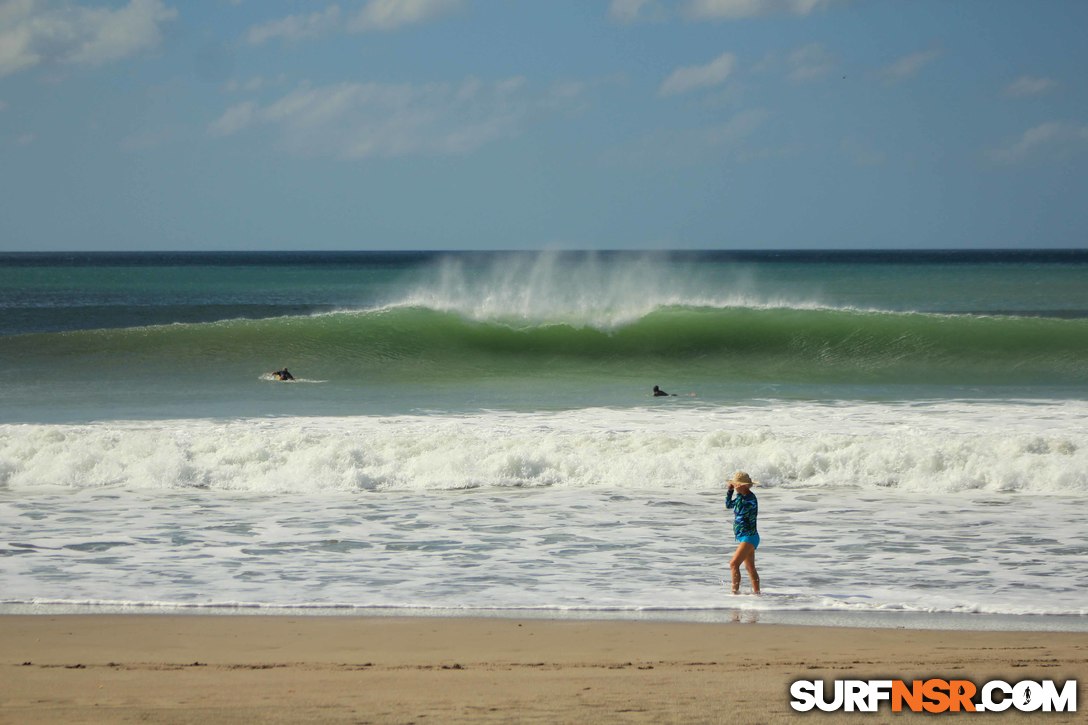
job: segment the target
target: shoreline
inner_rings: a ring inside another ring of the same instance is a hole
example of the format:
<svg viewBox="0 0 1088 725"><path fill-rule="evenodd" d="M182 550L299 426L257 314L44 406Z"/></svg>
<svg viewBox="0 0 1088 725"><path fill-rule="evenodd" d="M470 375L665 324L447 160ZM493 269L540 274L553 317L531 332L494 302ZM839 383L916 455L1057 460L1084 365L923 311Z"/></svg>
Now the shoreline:
<svg viewBox="0 0 1088 725"><path fill-rule="evenodd" d="M1081 703L1088 670L1088 633L948 631L857 628L844 637L843 628L776 624L727 624L515 618L121 615L0 615L0 641L4 642L0 722L113 722L132 719L168 722L685 722L790 722L799 716L789 708L789 683L798 679L850 679L955 677L975 682L1078 679ZM1047 722L1075 722L1078 713L1052 713ZM1033 714L1008 712L1013 721L1028 721Z"/></svg>
<svg viewBox="0 0 1088 725"><path fill-rule="evenodd" d="M894 629L918 631L1088 633L1088 615L1073 615L949 612L838 610L767 610L750 607L681 610L659 609L524 609L510 608L476 609L365 607L346 605L287 606L256 604L190 604L76 603L0 603L0 617L93 617L116 616L147 617L214 617L301 618L330 619L359 618L425 620L525 620L538 621L725 625L744 624L852 629Z"/></svg>

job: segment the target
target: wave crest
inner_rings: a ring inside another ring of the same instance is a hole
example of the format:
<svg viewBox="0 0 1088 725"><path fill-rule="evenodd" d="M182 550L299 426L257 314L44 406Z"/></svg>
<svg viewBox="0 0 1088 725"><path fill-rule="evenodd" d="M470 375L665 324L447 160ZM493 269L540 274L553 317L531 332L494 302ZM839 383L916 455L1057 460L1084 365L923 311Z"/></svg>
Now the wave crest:
<svg viewBox="0 0 1088 725"><path fill-rule="evenodd" d="M675 307L714 308L777 308L816 309L822 307L815 299L773 297L760 293L754 278L738 266L723 280L719 269L714 277L702 273L698 265L682 265L668 261L663 254L604 259L600 253L572 253L546 252L535 255L488 256L478 259L463 256L443 258L419 284L390 306L422 308L455 314L470 320L515 325L563 324L611 331L635 322L660 309Z"/></svg>

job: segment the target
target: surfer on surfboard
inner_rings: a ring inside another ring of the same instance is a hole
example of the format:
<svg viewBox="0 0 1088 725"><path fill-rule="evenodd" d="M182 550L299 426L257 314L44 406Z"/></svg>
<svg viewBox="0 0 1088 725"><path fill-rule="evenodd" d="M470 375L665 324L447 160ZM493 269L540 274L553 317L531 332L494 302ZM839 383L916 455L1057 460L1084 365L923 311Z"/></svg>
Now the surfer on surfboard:
<svg viewBox="0 0 1088 725"><path fill-rule="evenodd" d="M276 380L281 381L291 381L295 380L294 376L290 373L286 367L282 369L272 373L272 377Z"/></svg>

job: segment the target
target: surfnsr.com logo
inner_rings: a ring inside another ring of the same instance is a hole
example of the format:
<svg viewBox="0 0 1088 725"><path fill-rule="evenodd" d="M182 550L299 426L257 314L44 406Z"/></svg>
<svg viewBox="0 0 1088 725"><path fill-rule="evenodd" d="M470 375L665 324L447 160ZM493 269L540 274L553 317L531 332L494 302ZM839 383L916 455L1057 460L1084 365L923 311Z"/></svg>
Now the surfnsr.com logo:
<svg viewBox="0 0 1088 725"><path fill-rule="evenodd" d="M1077 680L1069 680L1058 686L1053 680L1008 682L994 679L979 686L969 680L947 680L933 678L925 680L835 680L828 689L822 680L799 680L792 683L790 689L792 710L803 712L818 709L822 711L875 712L886 702L893 713L902 711L936 713L953 712L999 712L1013 709L1022 712L1075 712L1077 708Z"/></svg>

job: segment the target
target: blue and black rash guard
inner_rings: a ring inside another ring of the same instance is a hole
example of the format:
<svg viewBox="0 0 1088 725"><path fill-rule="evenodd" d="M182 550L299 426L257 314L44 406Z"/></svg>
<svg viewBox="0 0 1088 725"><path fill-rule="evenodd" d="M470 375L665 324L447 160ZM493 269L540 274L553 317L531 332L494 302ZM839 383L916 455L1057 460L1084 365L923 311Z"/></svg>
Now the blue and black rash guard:
<svg viewBox="0 0 1088 725"><path fill-rule="evenodd" d="M734 496L734 490L730 489L727 491L726 508L734 510L734 533L736 538L744 536L758 535L756 523L758 512L758 500L754 493L750 491L746 494Z"/></svg>

